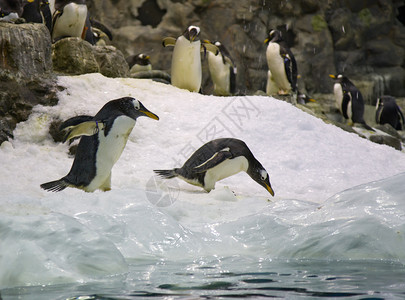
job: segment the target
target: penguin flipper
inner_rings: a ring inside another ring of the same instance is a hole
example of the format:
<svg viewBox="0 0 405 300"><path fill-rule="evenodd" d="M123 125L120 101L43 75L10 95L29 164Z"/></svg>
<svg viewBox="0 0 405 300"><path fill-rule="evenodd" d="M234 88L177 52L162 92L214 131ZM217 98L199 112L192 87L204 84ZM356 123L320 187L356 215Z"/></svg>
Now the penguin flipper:
<svg viewBox="0 0 405 300"><path fill-rule="evenodd" d="M219 53L219 48L216 46L212 44L203 42L202 44L201 42L201 52L204 52L204 54L207 50L211 52L216 55L220 54Z"/></svg>
<svg viewBox="0 0 405 300"><path fill-rule="evenodd" d="M90 23L92 27L97 29L104 33L109 39L111 41L113 40L113 36L110 29L107 26L100 22L91 18L90 19Z"/></svg>
<svg viewBox="0 0 405 300"><path fill-rule="evenodd" d="M92 116L84 115L80 115L68 119L61 124L59 128L59 131L62 131L69 127L75 126L79 124L84 122L93 120L93 118Z"/></svg>
<svg viewBox="0 0 405 300"><path fill-rule="evenodd" d="M176 38L171 37L167 37L163 39L162 44L165 47L170 46L174 46L176 42Z"/></svg>
<svg viewBox="0 0 405 300"><path fill-rule="evenodd" d="M64 130L67 131L66 136L65 134L64 142L78 136L91 136L99 132L99 131L104 129L105 125L103 122L97 121L86 121L74 126L70 126L65 128Z"/></svg>
<svg viewBox="0 0 405 300"><path fill-rule="evenodd" d="M405 123L405 121L404 116L400 108L399 107L398 105L397 107L397 111L399 118L399 122L397 123L399 123L396 129L399 130L400 130L404 129Z"/></svg>
<svg viewBox="0 0 405 300"><path fill-rule="evenodd" d="M344 118L348 119L349 118L347 113L348 105L351 99L351 97L348 93L344 92L343 94L343 98L341 106L341 110L344 117Z"/></svg>
<svg viewBox="0 0 405 300"><path fill-rule="evenodd" d="M62 179L45 183L41 184L40 187L45 190L51 192L58 192L63 190L69 186L69 185L62 177Z"/></svg>
<svg viewBox="0 0 405 300"><path fill-rule="evenodd" d="M193 172L198 173L202 173L226 160L232 158L232 154L229 152L229 148L226 148L222 150L217 152L211 157L207 160L205 161L201 164L193 168Z"/></svg>

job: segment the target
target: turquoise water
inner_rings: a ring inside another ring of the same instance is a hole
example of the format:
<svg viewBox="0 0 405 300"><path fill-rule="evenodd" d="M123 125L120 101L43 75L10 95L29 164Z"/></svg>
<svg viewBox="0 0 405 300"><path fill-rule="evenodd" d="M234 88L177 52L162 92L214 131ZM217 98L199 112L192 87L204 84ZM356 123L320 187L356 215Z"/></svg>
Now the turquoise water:
<svg viewBox="0 0 405 300"><path fill-rule="evenodd" d="M191 299L200 298L268 298L309 299L322 298L369 299L405 299L405 266L399 263L386 261L352 261L304 260L282 260L260 259L249 257L234 256L226 258L202 258L193 262L147 261L133 261L127 274L100 280L96 280L92 283L16 288L1 290L2 300L13 299L134 299L143 298Z"/></svg>

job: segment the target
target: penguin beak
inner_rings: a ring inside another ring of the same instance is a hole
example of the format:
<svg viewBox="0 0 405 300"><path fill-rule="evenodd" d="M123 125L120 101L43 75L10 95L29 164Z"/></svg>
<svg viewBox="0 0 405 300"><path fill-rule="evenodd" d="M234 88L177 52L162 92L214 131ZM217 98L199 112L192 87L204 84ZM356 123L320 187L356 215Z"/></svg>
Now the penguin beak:
<svg viewBox="0 0 405 300"><path fill-rule="evenodd" d="M150 56L146 56L145 59L149 60L150 58Z"/></svg>
<svg viewBox="0 0 405 300"><path fill-rule="evenodd" d="M266 38L264 41L265 45L266 44L270 41L269 38Z"/></svg>
<svg viewBox="0 0 405 300"><path fill-rule="evenodd" d="M139 112L143 113L145 115L150 118L154 119L155 120L159 120L159 117L155 114L145 109L146 110L139 110Z"/></svg>
<svg viewBox="0 0 405 300"><path fill-rule="evenodd" d="M266 183L265 182L265 186L269 193L274 197L275 194L271 186Z"/></svg>
<svg viewBox="0 0 405 300"><path fill-rule="evenodd" d="M336 79L336 76L332 74L329 74L329 77L335 79Z"/></svg>

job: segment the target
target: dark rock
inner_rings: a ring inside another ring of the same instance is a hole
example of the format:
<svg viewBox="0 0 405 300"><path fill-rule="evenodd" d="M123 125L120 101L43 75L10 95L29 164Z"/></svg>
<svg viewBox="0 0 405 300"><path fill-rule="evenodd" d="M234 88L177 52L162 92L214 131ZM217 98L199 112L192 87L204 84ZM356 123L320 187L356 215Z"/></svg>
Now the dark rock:
<svg viewBox="0 0 405 300"><path fill-rule="evenodd" d="M126 77L129 72L129 67L121 51L117 50L114 46L93 46L93 50L95 58L99 67L100 73L108 77Z"/></svg>
<svg viewBox="0 0 405 300"><path fill-rule="evenodd" d="M402 150L401 142L399 139L392 136L386 135L371 135L369 139L373 142L390 146L396 149L397 150Z"/></svg>
<svg viewBox="0 0 405 300"><path fill-rule="evenodd" d="M44 74L48 74L52 72L51 50L50 46L51 40L49 32L46 26L42 24L16 24L0 22L0 47L1 51L0 60L0 77L7 77L15 79L20 78L30 78L40 76Z"/></svg>
<svg viewBox="0 0 405 300"><path fill-rule="evenodd" d="M92 73L99 72L100 69L94 54L92 45L86 41L82 39L74 37L67 37L59 40L52 45L52 58L54 71L66 75L78 75L88 73Z"/></svg>

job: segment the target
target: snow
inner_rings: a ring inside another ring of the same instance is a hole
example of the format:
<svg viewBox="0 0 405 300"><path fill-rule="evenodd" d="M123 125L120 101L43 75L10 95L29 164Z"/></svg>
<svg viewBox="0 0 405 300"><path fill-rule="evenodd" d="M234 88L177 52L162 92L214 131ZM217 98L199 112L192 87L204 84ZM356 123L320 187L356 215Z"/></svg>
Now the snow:
<svg viewBox="0 0 405 300"><path fill-rule="evenodd" d="M219 97L191 93L171 86L142 79L107 78L98 73L72 77L59 77L59 84L67 88L59 93L59 104L52 107L36 106L28 120L17 125L13 140L3 143L0 148L0 278L0 288L24 285L54 284L75 281L86 281L127 272L130 260L146 258L176 261L204 256L227 256L242 254L258 257L287 257L356 259L361 258L405 260L404 250L405 208L404 200L405 154L387 146L373 143L324 122L283 101L261 96ZM139 118L121 157L112 170L112 191L87 193L74 188L53 194L40 189L39 184L64 177L70 169L73 158L68 155L68 145L53 142L48 132L49 124L56 119L63 120L79 114L95 114L107 101L126 96L133 96L160 117L159 121L146 118ZM234 137L243 140L266 169L275 193L274 198L246 174L240 173L217 183L215 191L208 192L177 179L162 180L154 176L153 169L167 169L181 166L191 153L206 142L218 137Z"/></svg>

